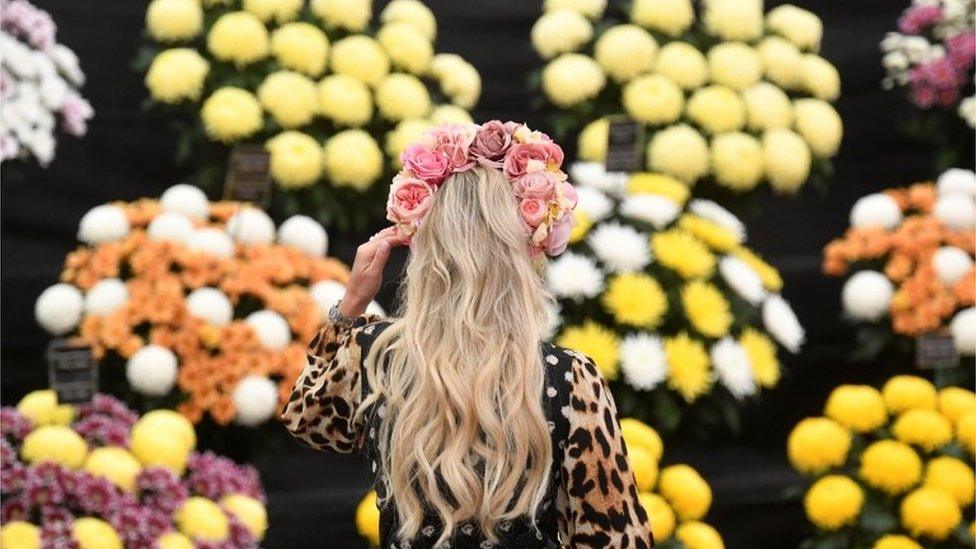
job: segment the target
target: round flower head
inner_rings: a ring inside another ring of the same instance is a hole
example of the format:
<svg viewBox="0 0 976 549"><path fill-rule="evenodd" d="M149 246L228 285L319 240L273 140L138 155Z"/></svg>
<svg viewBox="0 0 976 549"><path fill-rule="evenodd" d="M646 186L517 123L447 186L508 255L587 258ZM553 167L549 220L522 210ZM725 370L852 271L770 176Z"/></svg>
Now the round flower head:
<svg viewBox="0 0 976 549"><path fill-rule="evenodd" d="M405 235L413 235L421 225L431 206L434 194L452 174L466 171L478 165L501 171L510 182L532 254L556 256L565 250L576 221L572 212L578 201L577 192L561 168L564 157L561 147L544 134L533 131L523 124L493 120L482 125L466 124L445 124L430 127L418 142L406 146L400 156L402 169L393 179L387 203L387 217Z"/></svg>

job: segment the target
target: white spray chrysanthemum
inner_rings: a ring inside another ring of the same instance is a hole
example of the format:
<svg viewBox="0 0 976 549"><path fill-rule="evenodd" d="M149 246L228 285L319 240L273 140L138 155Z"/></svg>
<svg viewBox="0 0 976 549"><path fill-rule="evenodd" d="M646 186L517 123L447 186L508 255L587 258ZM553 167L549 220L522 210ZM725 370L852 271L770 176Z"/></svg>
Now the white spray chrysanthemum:
<svg viewBox="0 0 976 549"><path fill-rule="evenodd" d="M323 226L311 218L303 215L294 215L281 224L278 230L278 241L282 244L298 248L310 256L321 257L326 254L328 247L328 236Z"/></svg>
<svg viewBox="0 0 976 549"><path fill-rule="evenodd" d="M210 255L220 258L227 258L233 256L235 250L234 243L230 236L223 230L211 227L195 230L188 243L189 249Z"/></svg>
<svg viewBox="0 0 976 549"><path fill-rule="evenodd" d="M245 320L248 325L253 329L263 346L268 349L274 351L278 351L283 349L292 341L291 331L288 322L278 313L268 309L264 309L250 314Z"/></svg>
<svg viewBox="0 0 976 549"><path fill-rule="evenodd" d="M130 225L125 211L119 206L107 204L94 207L85 214L80 221L77 236L78 240L87 244L92 245L119 240L123 238L129 233Z"/></svg>
<svg viewBox="0 0 976 549"><path fill-rule="evenodd" d="M195 186L187 184L177 184L166 190L161 196L160 201L164 211L169 212L181 213L192 219L206 219L209 214L209 202L204 192Z"/></svg>
<svg viewBox="0 0 976 549"><path fill-rule="evenodd" d="M86 314L101 316L106 316L114 313L126 304L129 296L126 284L122 281L116 278L110 278L101 280L89 289L85 296L84 307Z"/></svg>
<svg viewBox="0 0 976 549"><path fill-rule="evenodd" d="M34 310L36 320L45 330L54 335L63 335L74 329L80 320L83 310L83 303L84 299L81 292L71 284L59 283L46 288L36 300Z"/></svg>
<svg viewBox="0 0 976 549"><path fill-rule="evenodd" d="M765 328L768 333L789 351L794 354L798 352L805 340L805 332L795 313L787 302L779 294L773 294L768 297L764 303L762 313Z"/></svg>
<svg viewBox="0 0 976 549"><path fill-rule="evenodd" d="M548 284L555 296L577 300L596 297L604 290L604 277L603 273L592 259L586 256L567 251L559 257L550 262L546 270Z"/></svg>
<svg viewBox="0 0 976 549"><path fill-rule="evenodd" d="M190 315L205 321L214 326L227 326L233 318L233 307L227 296L221 291L215 288L203 287L195 290L188 295L186 299L187 309Z"/></svg>
<svg viewBox="0 0 976 549"><path fill-rule="evenodd" d="M933 215L950 228L956 230L964 230L976 227L976 203L970 194L958 192L948 192L939 196L933 208Z"/></svg>
<svg viewBox="0 0 976 549"><path fill-rule="evenodd" d="M942 246L932 255L932 263L937 276L944 284L951 285L956 283L972 269L974 262L971 256L966 252L959 248L951 246Z"/></svg>
<svg viewBox="0 0 976 549"><path fill-rule="evenodd" d="M264 376L248 375L239 382L232 393L232 400L236 408L235 423L246 426L257 426L268 420L273 416L278 404L278 387L276 383Z"/></svg>
<svg viewBox="0 0 976 549"><path fill-rule="evenodd" d="M178 360L175 354L169 349L160 345L150 344L141 348L128 359L126 366L126 377L130 385L136 392L149 396L159 397L167 394L172 390L177 378Z"/></svg>
<svg viewBox="0 0 976 549"><path fill-rule="evenodd" d="M767 294L760 276L751 266L741 259L733 255L723 256L719 263L719 271L724 281L741 297L752 305L757 306L764 300Z"/></svg>
<svg viewBox="0 0 976 549"><path fill-rule="evenodd" d="M673 221L680 212L681 206L676 202L664 196L648 194L639 194L626 197L620 204L620 214L625 217L646 223L659 230L663 229Z"/></svg>
<svg viewBox="0 0 976 549"><path fill-rule="evenodd" d="M880 226L886 229L892 229L902 221L902 213L896 201L888 195L881 193L875 193L864 196L857 200L852 208L849 221L852 227L861 228L872 226Z"/></svg>
<svg viewBox="0 0 976 549"><path fill-rule="evenodd" d="M651 262L651 254L647 235L640 233L633 228L616 222L607 222L596 227L591 233L587 241L594 253L602 262L606 269L612 272L629 272L641 270Z"/></svg>
<svg viewBox="0 0 976 549"><path fill-rule="evenodd" d="M256 208L246 207L230 217L227 222L226 227L227 233L237 242L249 245L265 245L270 244L274 241L275 233L275 224L264 211Z"/></svg>
<svg viewBox="0 0 976 549"><path fill-rule="evenodd" d="M570 178L572 183L584 187L591 187L612 195L618 195L622 193L626 186L630 174L623 172L606 172L603 162L575 162L570 168Z"/></svg>
<svg viewBox="0 0 976 549"><path fill-rule="evenodd" d="M326 320L330 309L340 301L345 294L346 288L343 284L332 280L324 280L316 283L311 286L309 291L312 298L320 312L322 320Z"/></svg>
<svg viewBox="0 0 976 549"><path fill-rule="evenodd" d="M950 323L950 330L953 336L956 348L961 354L969 356L976 355L976 308L971 307L957 312Z"/></svg>
<svg viewBox="0 0 976 549"><path fill-rule="evenodd" d="M748 354L745 349L730 337L725 337L711 347L710 354L712 363L718 379L730 392L736 398L740 400L756 393L756 387L752 367Z"/></svg>
<svg viewBox="0 0 976 549"><path fill-rule="evenodd" d="M592 187L581 186L577 188L578 202L577 209L583 212L588 217L591 222L596 223L606 218L612 212L613 206L613 202L608 198L604 192Z"/></svg>
<svg viewBox="0 0 976 549"><path fill-rule="evenodd" d="M192 222L189 217L181 213L175 212L163 212L156 216L149 224L147 231L149 239L155 241L165 241L183 244L187 244L190 240L194 232L194 227Z"/></svg>
<svg viewBox="0 0 976 549"><path fill-rule="evenodd" d="M876 321L888 313L894 294L894 287L890 280L883 274L876 271L866 270L858 272L849 278L844 285L842 292L842 301L845 312L853 318L859 320Z"/></svg>
<svg viewBox="0 0 976 549"><path fill-rule="evenodd" d="M745 241L747 235L745 226L739 218L729 211L714 201L705 199L694 199L689 204L688 208L690 212L700 217L718 225L732 232L737 238L739 242Z"/></svg>
<svg viewBox="0 0 976 549"><path fill-rule="evenodd" d="M976 197L976 175L973 171L957 168L951 168L940 175L937 181L937 188L940 195L954 192L965 193Z"/></svg>
<svg viewBox="0 0 976 549"><path fill-rule="evenodd" d="M625 337L620 346L621 368L625 381L634 388L641 390L651 390L661 383L667 375L667 357L660 337L644 333L638 333Z"/></svg>

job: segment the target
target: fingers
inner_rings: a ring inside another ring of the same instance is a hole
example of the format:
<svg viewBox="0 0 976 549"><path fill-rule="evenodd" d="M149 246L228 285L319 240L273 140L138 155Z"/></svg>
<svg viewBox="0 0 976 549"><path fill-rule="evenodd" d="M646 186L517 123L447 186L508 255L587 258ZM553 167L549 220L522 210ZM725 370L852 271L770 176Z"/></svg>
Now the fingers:
<svg viewBox="0 0 976 549"><path fill-rule="evenodd" d="M375 252L367 268L371 273L377 273L382 271L388 261L392 248L403 244L402 238L395 236L389 236L378 241Z"/></svg>

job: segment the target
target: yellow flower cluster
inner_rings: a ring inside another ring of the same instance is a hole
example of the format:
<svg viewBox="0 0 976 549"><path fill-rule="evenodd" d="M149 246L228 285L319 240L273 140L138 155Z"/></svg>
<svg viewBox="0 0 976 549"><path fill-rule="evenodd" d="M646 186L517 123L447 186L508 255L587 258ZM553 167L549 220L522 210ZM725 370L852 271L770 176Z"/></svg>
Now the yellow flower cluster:
<svg viewBox="0 0 976 549"><path fill-rule="evenodd" d="M580 326L573 326L564 330L557 340L558 345L572 349L591 358L604 377L608 379L615 379L618 375L620 351L620 338L613 332L594 321L588 321Z"/></svg>

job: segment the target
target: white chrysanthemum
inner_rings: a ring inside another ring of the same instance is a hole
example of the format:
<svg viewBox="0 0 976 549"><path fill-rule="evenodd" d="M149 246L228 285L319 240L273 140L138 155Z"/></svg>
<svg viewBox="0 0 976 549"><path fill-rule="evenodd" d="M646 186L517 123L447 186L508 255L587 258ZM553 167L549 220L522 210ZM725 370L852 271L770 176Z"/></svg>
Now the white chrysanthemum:
<svg viewBox="0 0 976 549"><path fill-rule="evenodd" d="M951 168L938 177L937 186L940 195L954 192L965 193L976 196L976 173L970 170L955 168Z"/></svg>
<svg viewBox="0 0 976 549"><path fill-rule="evenodd" d="M235 241L249 245L263 245L270 244L274 241L275 233L275 224L264 211L256 208L246 207L236 213L228 219L226 226L227 231Z"/></svg>
<svg viewBox="0 0 976 549"><path fill-rule="evenodd" d="M741 297L749 303L755 306L759 305L767 294L760 276L751 266L741 259L731 254L722 258L719 262L719 271L724 281Z"/></svg>
<svg viewBox="0 0 976 549"><path fill-rule="evenodd" d="M342 284L332 280L324 280L316 283L311 286L309 291L312 298L320 312L323 322L327 319L329 310L341 300L345 294L347 288Z"/></svg>
<svg viewBox="0 0 976 549"><path fill-rule="evenodd" d="M184 214L175 212L163 212L155 217L149 224L147 232L150 240L159 241L166 241L185 244L189 241L193 234L194 228L192 221Z"/></svg>
<svg viewBox="0 0 976 549"><path fill-rule="evenodd" d="M591 187L610 194L616 195L621 194L626 186L629 174L625 172L606 172L603 162L575 162L570 168L570 176L571 182L575 185L580 185L586 187Z"/></svg>
<svg viewBox="0 0 976 549"><path fill-rule="evenodd" d="M883 274L876 271L866 270L855 274L846 281L842 291L842 301L845 312L855 319L875 322L888 312L894 295L894 287L890 280Z"/></svg>
<svg viewBox="0 0 976 549"><path fill-rule="evenodd" d="M796 315L788 303L779 294L773 294L767 298L763 306L763 319L766 331L788 350L792 353L797 353L805 340L805 332Z"/></svg>
<svg viewBox="0 0 976 549"><path fill-rule="evenodd" d="M888 195L881 193L874 193L860 198L855 203L850 213L850 223L852 227L862 228L874 225L889 229L894 228L902 221L902 212L896 201Z"/></svg>
<svg viewBox="0 0 976 549"><path fill-rule="evenodd" d="M548 285L556 296L578 300L595 297L603 291L604 285L604 276L593 260L589 257L571 252L566 252L556 259L550 262L546 270Z"/></svg>
<svg viewBox="0 0 976 549"><path fill-rule="evenodd" d="M208 217L209 213L209 202L204 192L195 186L187 184L177 184L166 190L161 196L160 201L164 211L171 212L181 213L193 219L204 219Z"/></svg>
<svg viewBox="0 0 976 549"><path fill-rule="evenodd" d="M660 195L639 194L626 197L620 205L620 214L628 218L638 220L653 226L657 229L662 229L672 222L681 211L681 206L671 199Z"/></svg>
<svg viewBox="0 0 976 549"><path fill-rule="evenodd" d="M151 344L143 347L130 357L126 365L126 377L130 386L138 393L149 396L159 397L167 394L172 390L177 378L178 360L175 354L169 349L159 345Z"/></svg>
<svg viewBox="0 0 976 549"><path fill-rule="evenodd" d="M210 227L195 230L188 243L189 249L221 258L225 258L233 256L235 250L233 241L225 231L215 228Z"/></svg>
<svg viewBox="0 0 976 549"><path fill-rule="evenodd" d="M235 422L241 425L252 427L262 424L273 416L278 405L278 386L267 377L255 375L248 375L239 382L232 393L232 399L236 409Z"/></svg>
<svg viewBox="0 0 976 549"><path fill-rule="evenodd" d="M286 220L278 229L278 242L284 245L293 246L314 257L321 257L326 254L328 247L328 236L323 226L311 218L303 215L294 215Z"/></svg>
<svg viewBox="0 0 976 549"><path fill-rule="evenodd" d="M69 284L59 283L46 288L36 300L34 310L37 323L53 335L62 335L68 333L76 327L82 315L84 299L81 292L75 287Z"/></svg>
<svg viewBox="0 0 976 549"><path fill-rule="evenodd" d="M591 222L596 223L606 218L611 212L613 208L613 202L607 197L605 193L595 188L582 186L577 189L578 201L577 208L585 214Z"/></svg>
<svg viewBox="0 0 976 549"><path fill-rule="evenodd" d="M712 363L718 379L730 392L735 398L740 399L755 394L756 388L752 367L747 351L731 337L725 337L711 347L710 354Z"/></svg>
<svg viewBox="0 0 976 549"><path fill-rule="evenodd" d="M186 297L186 304L189 314L205 321L214 326L224 326L229 324L233 317L233 306L227 296L221 291L215 288L203 287L195 290Z"/></svg>
<svg viewBox="0 0 976 549"><path fill-rule="evenodd" d="M720 226L732 232L736 237L739 242L744 242L747 236L745 226L738 217L714 201L705 199L694 199L689 204L689 211L696 215Z"/></svg>
<svg viewBox="0 0 976 549"><path fill-rule="evenodd" d="M640 233L633 228L616 222L609 222L597 226L591 233L587 242L595 254L603 263L606 269L612 272L629 272L641 270L651 262L651 254L647 235Z"/></svg>
<svg viewBox="0 0 976 549"><path fill-rule="evenodd" d="M112 314L121 308L128 300L129 296L126 284L122 281L116 278L108 278L100 281L90 288L85 295L84 307L86 314L102 316L106 316Z"/></svg>
<svg viewBox="0 0 976 549"><path fill-rule="evenodd" d="M543 335L543 341L551 341L556 335L562 323L561 308L557 302L552 302L547 307L547 320Z"/></svg>
<svg viewBox="0 0 976 549"><path fill-rule="evenodd" d="M77 236L78 240L90 245L119 240L123 238L128 234L130 227L125 211L119 206L108 204L94 207L85 214L80 221Z"/></svg>
<svg viewBox="0 0 976 549"><path fill-rule="evenodd" d="M933 266L938 277L942 282L948 285L954 284L967 274L973 266L973 260L968 253L959 248L950 246L942 246L934 253L932 257Z"/></svg>
<svg viewBox="0 0 976 549"><path fill-rule="evenodd" d="M621 343L620 348L621 368L625 381L634 388L641 390L650 390L654 388L664 380L667 374L667 359L661 339L657 336L644 333L638 333L626 337Z"/></svg>
<svg viewBox="0 0 976 549"><path fill-rule="evenodd" d="M950 192L941 195L937 200L933 210L934 215L950 228L957 230L961 230L970 229L976 227L976 203L971 195L957 192Z"/></svg>
<svg viewBox="0 0 976 549"><path fill-rule="evenodd" d="M367 306L365 310L365 314L376 315L382 317L387 316L385 311L383 307L379 303L375 301L371 301Z"/></svg>
<svg viewBox="0 0 976 549"><path fill-rule="evenodd" d="M253 329L264 347L273 351L277 351L286 347L292 340L290 327L287 321L278 313L268 309L264 309L250 314L245 320L248 325Z"/></svg>
<svg viewBox="0 0 976 549"><path fill-rule="evenodd" d="M969 356L976 354L976 308L972 307L960 311L954 316L950 324L950 329L954 339L956 347L959 353Z"/></svg>

